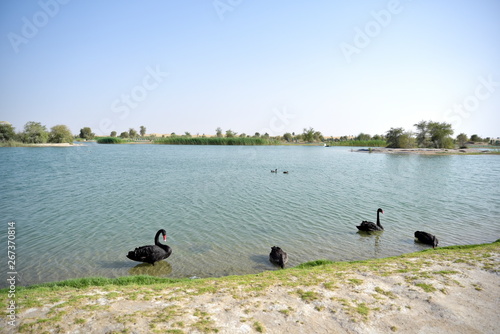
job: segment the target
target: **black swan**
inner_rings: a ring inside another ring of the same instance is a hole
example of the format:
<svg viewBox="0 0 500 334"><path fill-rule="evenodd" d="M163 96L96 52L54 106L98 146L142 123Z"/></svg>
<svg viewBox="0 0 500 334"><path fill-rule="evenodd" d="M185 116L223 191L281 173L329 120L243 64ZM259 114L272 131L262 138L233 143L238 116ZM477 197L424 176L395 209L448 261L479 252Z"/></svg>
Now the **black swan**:
<svg viewBox="0 0 500 334"><path fill-rule="evenodd" d="M155 262L160 261L169 257L172 253L172 249L167 245L161 244L159 238L161 233L163 237L163 241L166 241L166 232L164 229L160 229L155 236L155 245L149 245L135 248L135 250L131 251L127 254L127 258L136 261L141 262L145 262L154 265Z"/></svg>
<svg viewBox="0 0 500 334"><path fill-rule="evenodd" d="M269 256L269 260L273 263L280 266L282 269L288 261L288 257L287 253L283 251L280 247L274 246L273 246Z"/></svg>
<svg viewBox="0 0 500 334"><path fill-rule="evenodd" d="M283 174L288 174L289 172L288 171L284 171Z"/></svg>
<svg viewBox="0 0 500 334"><path fill-rule="evenodd" d="M415 238L417 238L419 242L431 245L433 248L437 247L438 243L438 239L433 235L429 233L421 231L416 231L414 234Z"/></svg>
<svg viewBox="0 0 500 334"><path fill-rule="evenodd" d="M271 173L277 173L277 169L273 170L271 170Z"/></svg>
<svg viewBox="0 0 500 334"><path fill-rule="evenodd" d="M380 223L380 219L379 214L381 213L383 214L384 213L382 209L380 207L377 211L377 222L376 224L372 222L364 221L358 226L357 225L358 230L363 231L368 231L366 232L375 231L383 231L384 229L382 225Z"/></svg>

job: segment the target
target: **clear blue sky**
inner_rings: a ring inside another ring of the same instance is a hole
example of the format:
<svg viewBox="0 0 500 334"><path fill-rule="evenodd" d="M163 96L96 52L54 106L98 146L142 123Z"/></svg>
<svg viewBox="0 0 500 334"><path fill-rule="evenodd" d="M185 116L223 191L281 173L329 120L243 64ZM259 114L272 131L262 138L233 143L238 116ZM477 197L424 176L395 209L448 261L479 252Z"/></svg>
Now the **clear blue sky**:
<svg viewBox="0 0 500 334"><path fill-rule="evenodd" d="M5 0L0 3L0 120L10 121L20 132L27 121L38 121L50 128L58 124L67 124L74 133L87 126L100 135L146 126L148 133L171 133L214 134L217 127L243 133L267 132L276 135L312 127L326 135L383 134L393 126L413 130L413 125L421 119L452 123L456 135L462 132L494 137L500 136L500 0L417 1L283 1L243 0L111 1L51 0L29 1Z"/></svg>

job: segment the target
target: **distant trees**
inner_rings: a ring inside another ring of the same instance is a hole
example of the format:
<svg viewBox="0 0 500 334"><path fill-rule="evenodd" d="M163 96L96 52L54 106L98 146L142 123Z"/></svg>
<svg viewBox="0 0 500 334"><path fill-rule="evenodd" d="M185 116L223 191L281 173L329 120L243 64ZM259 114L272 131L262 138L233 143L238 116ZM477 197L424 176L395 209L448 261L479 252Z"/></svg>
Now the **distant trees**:
<svg viewBox="0 0 500 334"><path fill-rule="evenodd" d="M140 130L139 132L141 137L144 137L146 133L146 127L144 126L140 126Z"/></svg>
<svg viewBox="0 0 500 334"><path fill-rule="evenodd" d="M417 135L416 137L418 146L421 147L446 148L453 148L453 141L451 137L454 132L450 124L444 122L442 123L430 121L421 121L414 125L417 129Z"/></svg>
<svg viewBox="0 0 500 334"><path fill-rule="evenodd" d="M410 148L415 146L415 139L412 133L407 131L400 127L401 128L392 128L386 133L386 137L387 147L394 148Z"/></svg>
<svg viewBox="0 0 500 334"><path fill-rule="evenodd" d="M117 136L117 132L115 131L111 131L110 136L112 137L116 137Z"/></svg>
<svg viewBox="0 0 500 334"><path fill-rule="evenodd" d="M216 136L219 137L223 137L222 130L220 127L217 127L216 130Z"/></svg>
<svg viewBox="0 0 500 334"><path fill-rule="evenodd" d="M484 140L476 134L473 134L470 139L470 141L475 142L481 142Z"/></svg>
<svg viewBox="0 0 500 334"><path fill-rule="evenodd" d="M132 138L136 138L137 136L137 131L135 129L131 128L129 130L129 137Z"/></svg>
<svg viewBox="0 0 500 334"><path fill-rule="evenodd" d="M283 135L283 139L288 142L291 142L293 138L292 135L293 134L291 134L287 132L288 133L286 133Z"/></svg>
<svg viewBox="0 0 500 334"><path fill-rule="evenodd" d="M19 137L22 142L32 144L42 143L46 143L48 139L49 135L45 126L38 122L29 121L25 124L24 128L24 132L20 133Z"/></svg>
<svg viewBox="0 0 500 334"><path fill-rule="evenodd" d="M465 148L467 143L468 139L467 135L464 133L462 133L458 135L456 139L460 148Z"/></svg>
<svg viewBox="0 0 500 334"><path fill-rule="evenodd" d="M125 131L120 134L120 138L129 138L129 132Z"/></svg>
<svg viewBox="0 0 500 334"><path fill-rule="evenodd" d="M0 123L0 141L3 142L12 141L16 140L16 134L14 129L15 129L11 124L7 123Z"/></svg>
<svg viewBox="0 0 500 334"><path fill-rule="evenodd" d="M368 134L360 133L356 138L355 136L355 140L363 141L367 141L373 138Z"/></svg>
<svg viewBox="0 0 500 334"><path fill-rule="evenodd" d="M233 130L228 129L230 130L226 130L226 137L228 138L232 138L236 136L237 134L238 133L231 131Z"/></svg>
<svg viewBox="0 0 500 334"><path fill-rule="evenodd" d="M95 138L95 133L93 133L90 127L85 127L81 129L80 128L80 132L79 137L86 140L91 140Z"/></svg>
<svg viewBox="0 0 500 334"><path fill-rule="evenodd" d="M73 141L73 136L71 132L67 126L65 125L56 125L52 127L50 132L48 136L48 142L53 143L72 143Z"/></svg>

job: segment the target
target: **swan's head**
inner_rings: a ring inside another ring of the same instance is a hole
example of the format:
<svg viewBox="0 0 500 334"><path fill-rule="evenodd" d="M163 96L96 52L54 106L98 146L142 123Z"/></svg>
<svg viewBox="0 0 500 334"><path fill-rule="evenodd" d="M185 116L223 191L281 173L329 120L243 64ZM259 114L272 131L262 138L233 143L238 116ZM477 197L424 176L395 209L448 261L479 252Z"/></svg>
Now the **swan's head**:
<svg viewBox="0 0 500 334"><path fill-rule="evenodd" d="M163 229L162 228L159 232L161 233L163 237L163 241L166 241L167 235L166 236L166 231Z"/></svg>
<svg viewBox="0 0 500 334"><path fill-rule="evenodd" d="M377 211L377 213L382 213L383 215L384 212L380 207Z"/></svg>

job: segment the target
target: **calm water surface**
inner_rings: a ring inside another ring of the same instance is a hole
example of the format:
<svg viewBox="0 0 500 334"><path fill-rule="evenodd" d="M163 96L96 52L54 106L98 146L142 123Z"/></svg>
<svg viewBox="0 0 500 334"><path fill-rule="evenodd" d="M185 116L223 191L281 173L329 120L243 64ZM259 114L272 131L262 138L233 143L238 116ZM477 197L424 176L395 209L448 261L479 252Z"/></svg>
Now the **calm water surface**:
<svg viewBox="0 0 500 334"><path fill-rule="evenodd" d="M252 273L277 269L268 262L270 247L277 244L289 253L289 266L316 259L355 260L396 255L427 248L413 241L414 230L424 230L438 235L441 246L490 242L500 238L500 156L431 156L352 153L350 148L299 147L127 145L90 145L66 148L0 148L0 215L4 232L0 234L3 250L7 248L7 222L16 221L16 262L20 285L89 276L114 277L137 274L148 274L166 277L202 277ZM152 244L155 233L160 228L167 229L167 242L173 249L172 256L153 267L128 260L125 255L137 246ZM378 235L359 234L355 226L363 220L375 221L379 206L386 212L381 218L385 231ZM2 272L8 272L6 256L1 263ZM280 173L269 173L276 167ZM1 288L6 286L5 280L1 280Z"/></svg>

